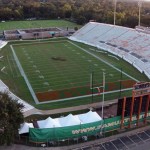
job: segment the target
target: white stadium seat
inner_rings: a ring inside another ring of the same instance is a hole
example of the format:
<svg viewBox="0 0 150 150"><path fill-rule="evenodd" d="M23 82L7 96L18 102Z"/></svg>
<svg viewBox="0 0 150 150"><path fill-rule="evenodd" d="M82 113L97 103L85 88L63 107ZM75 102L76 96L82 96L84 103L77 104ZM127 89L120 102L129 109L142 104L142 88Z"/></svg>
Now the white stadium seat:
<svg viewBox="0 0 150 150"><path fill-rule="evenodd" d="M17 103L21 103L25 106L24 107L22 111L23 113L28 111L34 108L34 107L29 104L21 99L11 92L7 86L0 80L0 92L4 93L4 92L8 93L8 94L13 100L17 100L19 102Z"/></svg>
<svg viewBox="0 0 150 150"><path fill-rule="evenodd" d="M150 69L149 71L150 65L150 34L145 33L137 31L138 30L134 29L118 26L100 23L92 22L90 22L87 24L75 33L70 37L71 40L80 42L97 47L98 48L109 52L122 58L131 64L141 72L144 72L149 79L150 77Z"/></svg>
<svg viewBox="0 0 150 150"><path fill-rule="evenodd" d="M0 49L4 47L8 42L0 40Z"/></svg>

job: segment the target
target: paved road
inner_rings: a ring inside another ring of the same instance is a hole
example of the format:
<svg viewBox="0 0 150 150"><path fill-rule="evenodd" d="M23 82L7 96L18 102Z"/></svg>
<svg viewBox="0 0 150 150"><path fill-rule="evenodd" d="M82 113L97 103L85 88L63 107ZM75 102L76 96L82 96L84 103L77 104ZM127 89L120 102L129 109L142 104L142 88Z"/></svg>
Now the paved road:
<svg viewBox="0 0 150 150"><path fill-rule="evenodd" d="M145 143L137 146L131 149L132 150L150 150L150 141L149 141Z"/></svg>

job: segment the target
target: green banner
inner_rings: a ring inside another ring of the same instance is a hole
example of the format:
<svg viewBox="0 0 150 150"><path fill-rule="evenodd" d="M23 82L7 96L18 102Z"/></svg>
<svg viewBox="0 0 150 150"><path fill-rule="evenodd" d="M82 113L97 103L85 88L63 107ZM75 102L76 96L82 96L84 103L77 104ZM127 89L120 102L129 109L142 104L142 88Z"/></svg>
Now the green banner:
<svg viewBox="0 0 150 150"><path fill-rule="evenodd" d="M120 128L120 123L121 125L120 120L121 122L121 116L119 116L115 117L106 119L104 119L103 132L105 132L113 130Z"/></svg>
<svg viewBox="0 0 150 150"><path fill-rule="evenodd" d="M95 135L97 133L104 132L108 132L110 131L119 129L121 124L121 116L118 116L116 117L105 119L101 121L85 124L81 124L79 125L66 127L52 128L43 129L35 128L30 128L29 131L29 135L30 141L37 142L42 142L53 141L62 140L70 138L75 138L80 137L85 135L87 136L91 135ZM125 117L124 122L124 126L128 126L130 117ZM134 115L132 118L132 124L136 124L137 120L137 116ZM139 118L139 122L142 122L144 119L144 113L141 113ZM147 118L148 119L150 119L150 113L149 111Z"/></svg>
<svg viewBox="0 0 150 150"><path fill-rule="evenodd" d="M82 124L74 126L65 127L53 128L42 129L36 128L30 128L29 131L29 136L31 141L41 142L42 140L42 142L45 141L43 142L54 140L59 140L71 138L75 138L81 136L88 135L86 136L97 134L95 133L99 132L103 121L99 121L97 122L85 124Z"/></svg>

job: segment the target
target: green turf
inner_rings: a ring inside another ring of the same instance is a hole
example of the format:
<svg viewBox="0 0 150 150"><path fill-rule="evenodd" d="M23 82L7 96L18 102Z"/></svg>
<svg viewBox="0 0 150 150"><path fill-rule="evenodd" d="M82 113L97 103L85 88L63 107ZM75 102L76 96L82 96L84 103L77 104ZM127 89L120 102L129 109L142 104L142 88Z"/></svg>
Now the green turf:
<svg viewBox="0 0 150 150"><path fill-rule="evenodd" d="M106 76L106 81L109 82L114 82L119 80L121 75L122 74L111 67L97 59L83 51L77 47L66 41L59 42L52 42L40 43L21 45L15 45L13 46L25 73L32 87L35 92L40 92L56 90L61 90L67 88L72 88L81 86L85 86L90 84L90 74L93 70L94 76L94 84L98 84L102 83L102 73L105 72ZM123 80L131 79L125 75L122 75L122 80ZM63 59L63 61L59 60L54 60L55 57Z"/></svg>
<svg viewBox="0 0 150 150"><path fill-rule="evenodd" d="M91 51L91 49L93 49L97 50L97 48L92 48L94 47L85 44L76 42L78 45L88 50L94 54L95 54L106 61L107 62L114 65L115 66L121 70L125 72L131 76L135 78L140 81L150 81L144 74L139 72L137 69L127 62L123 60L123 59L112 54L108 52L106 53L100 53L99 51L99 53L95 51ZM120 60L116 60L115 58L108 56L111 55L116 57Z"/></svg>
<svg viewBox="0 0 150 150"><path fill-rule="evenodd" d="M28 44L25 46L30 56L37 64L41 71L43 76L51 83L55 83L53 87L55 89L61 88L65 86L67 80L74 81L75 79L74 85L67 82L67 87L75 86L75 82L81 85L89 82L89 74L92 68L96 72L95 81L99 81L98 82L102 81L102 72L105 67L106 75L106 81L115 81L120 79L120 73L108 66L97 60L88 54L82 51L78 48L67 42L60 42L56 44L53 41L61 41L65 39L63 38L61 39L55 39L51 40L50 39L51 43L43 44ZM43 84L37 86L34 82L35 81L39 82L37 75L33 81L32 77L34 77L35 73L33 69L30 69L31 66L26 55L24 55L22 47L24 47L25 40L20 42L16 42L10 43L6 46L0 51L0 56L3 55L4 57L3 61L0 62L0 69L4 66L6 67L7 74L0 73L0 77L9 87L11 91L21 98L33 105L37 108L42 109L53 109L62 107L66 107L79 105L88 104L93 102L97 102L101 101L102 97L96 95L92 101L92 97L76 99L76 100L61 102L47 104L43 104L35 105L35 104L29 91L22 76L21 76L9 46L11 44L22 44L19 46L14 46L15 50L17 54L18 58L21 58L20 62L22 63L24 70L30 74L28 76L35 90L38 90L35 88L40 88L40 90L46 90L50 88L44 89ZM149 81L144 74L142 74L132 67L132 66L121 59L119 61L112 57L108 57L108 54L100 53L90 50L95 48L91 47L84 44L73 42L81 47L95 54L106 61L114 65L119 68L121 68L127 73L132 76L141 81ZM105 100L109 100L120 97L127 96L131 96L131 91L126 91L128 92L117 93L105 95ZM63 56L67 60L64 62L56 62L51 60L52 54L59 55ZM67 78L63 78L64 80L60 82L60 87L57 80L55 80L51 73L55 75L59 75L60 77L67 76ZM79 82L78 76L83 77L88 77ZM99 66L98 68L90 64L95 64L96 62ZM72 73L76 73L76 75L71 78ZM114 74L114 72L116 76L111 76L108 74ZM81 57L86 55L86 60ZM67 43L69 45L68 47L63 45ZM124 76L122 77L125 79L128 77ZM64 68L71 70L71 72L65 69ZM87 60L92 60L92 63ZM75 49L76 52L71 50ZM38 52L39 55L35 54ZM33 73L29 73L30 71ZM59 68L54 67L60 67ZM60 73L63 72L63 74Z"/></svg>
<svg viewBox="0 0 150 150"><path fill-rule="evenodd" d="M67 27L71 28L78 27L80 28L81 26L76 24L76 23L71 22L64 20L35 20L33 21L12 21L0 22L0 31L7 30L16 29L20 29L35 28L39 28L43 27L41 28L48 27L62 27L66 28Z"/></svg>

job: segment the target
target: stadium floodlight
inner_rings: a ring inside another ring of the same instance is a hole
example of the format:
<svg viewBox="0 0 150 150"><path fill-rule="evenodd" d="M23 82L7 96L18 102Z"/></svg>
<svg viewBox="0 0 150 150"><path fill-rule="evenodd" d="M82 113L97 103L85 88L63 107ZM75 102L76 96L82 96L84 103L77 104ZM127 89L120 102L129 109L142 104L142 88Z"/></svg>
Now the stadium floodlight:
<svg viewBox="0 0 150 150"><path fill-rule="evenodd" d="M102 119L103 117L103 111L104 101L105 87L105 74L103 71L103 84L104 85L100 86L93 87L93 72L91 73L90 82L90 89L92 90L97 89L100 96L100 88L103 88L102 94L103 92L102 103ZM92 94L93 96L93 93Z"/></svg>
<svg viewBox="0 0 150 150"><path fill-rule="evenodd" d="M141 10L142 4L142 0L140 0L138 1L139 13L139 19L138 26L140 26L141 22Z"/></svg>
<svg viewBox="0 0 150 150"><path fill-rule="evenodd" d="M117 0L114 0L114 26L116 23L116 10Z"/></svg>

